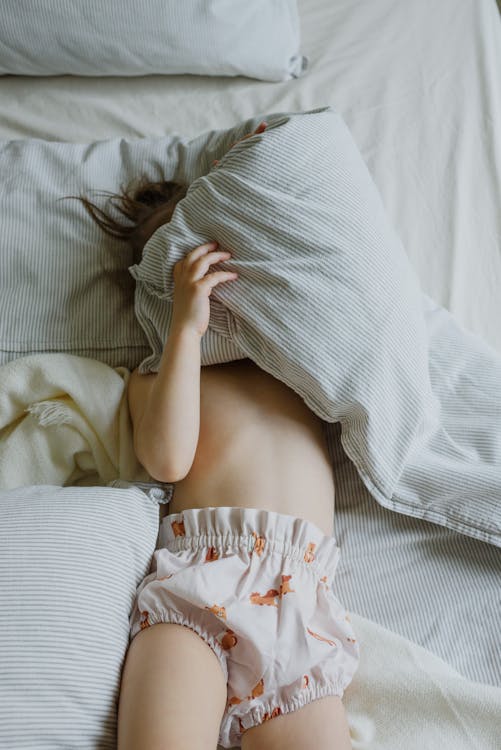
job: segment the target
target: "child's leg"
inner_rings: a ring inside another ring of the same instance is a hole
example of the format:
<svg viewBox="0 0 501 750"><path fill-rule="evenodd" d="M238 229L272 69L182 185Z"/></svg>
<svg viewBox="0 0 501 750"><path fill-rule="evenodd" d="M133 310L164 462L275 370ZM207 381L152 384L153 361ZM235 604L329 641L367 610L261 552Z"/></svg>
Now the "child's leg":
<svg viewBox="0 0 501 750"><path fill-rule="evenodd" d="M118 750L199 750L216 750L220 725L227 697L226 680L217 656L198 634L184 626L170 623L160 623L147 628L137 634L130 644L122 677L118 719Z"/></svg>
<svg viewBox="0 0 501 750"><path fill-rule="evenodd" d="M346 716L340 697L330 696L312 702L294 712L278 716L246 731L242 737L242 750L304 750L309 747L318 750L351 750L352 746Z"/></svg>

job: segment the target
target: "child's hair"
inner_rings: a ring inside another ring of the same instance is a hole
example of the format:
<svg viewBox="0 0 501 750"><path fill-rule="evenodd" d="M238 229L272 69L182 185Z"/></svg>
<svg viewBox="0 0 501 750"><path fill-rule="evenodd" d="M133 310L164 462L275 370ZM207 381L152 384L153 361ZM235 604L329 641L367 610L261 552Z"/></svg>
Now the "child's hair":
<svg viewBox="0 0 501 750"><path fill-rule="evenodd" d="M121 186L119 194L108 191L101 191L96 194L108 197L103 209L98 207L85 196L72 196L80 200L91 217L106 234L129 243L133 249L135 262L139 261L145 244L156 229L170 220L176 205L186 194L188 186L171 181L151 182L145 176L125 187Z"/></svg>

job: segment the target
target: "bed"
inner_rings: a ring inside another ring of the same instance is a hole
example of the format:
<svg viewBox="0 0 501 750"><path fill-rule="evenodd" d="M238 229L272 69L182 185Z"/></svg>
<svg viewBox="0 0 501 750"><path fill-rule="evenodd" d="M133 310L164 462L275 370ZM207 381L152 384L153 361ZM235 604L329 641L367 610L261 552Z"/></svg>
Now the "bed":
<svg viewBox="0 0 501 750"><path fill-rule="evenodd" d="M295 79L275 83L240 76L158 75L134 77L0 76L0 140L33 139L79 143L122 137L131 139L178 134L191 139L206 131L233 127L239 121L276 112L300 112L332 104L342 114L381 194L385 206L426 294L449 310L464 327L500 354L501 214L501 104L497 73L501 60L501 25L495 0L443 0L440 4L410 0L378 0L372 3L319 0L300 0L301 50L308 59L307 71ZM343 450L339 430L329 438L336 488L335 530L342 552L337 577L338 593L347 608L368 621L431 652L463 678L482 687L501 688L500 598L501 560L499 548L429 522L393 512L375 502ZM352 701L352 738L354 747L458 747L458 736L436 733L425 746L403 735L383 744L364 723L361 706ZM495 689L485 706L485 725L489 725L492 706L501 706ZM486 732L478 747L495 749L494 738ZM41 475L40 484L58 484Z"/></svg>

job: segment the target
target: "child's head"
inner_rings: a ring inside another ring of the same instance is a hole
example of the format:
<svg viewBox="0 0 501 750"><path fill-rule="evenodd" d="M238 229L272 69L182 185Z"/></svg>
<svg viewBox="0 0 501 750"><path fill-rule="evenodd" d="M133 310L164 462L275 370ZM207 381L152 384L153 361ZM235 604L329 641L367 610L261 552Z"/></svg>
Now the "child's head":
<svg viewBox="0 0 501 750"><path fill-rule="evenodd" d="M115 215L98 207L83 196L77 196L92 218L104 232L116 238L127 241L132 246L135 263L140 261L144 246L153 233L162 225L170 221L175 207L186 194L188 186L170 181L153 182L144 177L117 193L103 191L98 193L107 197ZM257 134L263 133L268 125L263 121L251 132L230 145L230 149L238 143Z"/></svg>
<svg viewBox="0 0 501 750"><path fill-rule="evenodd" d="M114 214L95 205L84 196L79 197L87 211L104 232L111 236L128 242L133 247L135 263L139 261L145 244L154 232L162 225L170 221L175 207L180 200L186 195L187 187L178 183L169 181L157 182L151 182L143 177L138 183L133 183L126 188L121 188L121 193L100 192L107 197L107 202L114 211Z"/></svg>

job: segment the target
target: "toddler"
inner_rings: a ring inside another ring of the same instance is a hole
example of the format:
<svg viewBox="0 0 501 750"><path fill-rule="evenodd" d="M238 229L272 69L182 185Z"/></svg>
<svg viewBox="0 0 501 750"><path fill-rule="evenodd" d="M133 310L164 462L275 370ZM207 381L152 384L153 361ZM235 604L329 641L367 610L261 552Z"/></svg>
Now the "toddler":
<svg viewBox="0 0 501 750"><path fill-rule="evenodd" d="M130 374L128 393L137 456L153 479L175 484L167 515L161 521L159 542L149 574L138 588L131 618L131 641L122 676L118 721L118 750L214 750L217 744L249 750L346 750L352 746L341 698L358 664L358 647L347 615L332 590L339 551L333 536L334 482L322 423L297 394L247 359L201 368L200 341L208 326L211 290L219 284L239 283L235 271L210 269L222 260L229 269L232 255L211 241L192 250L174 266L173 317L157 374ZM125 229L84 200L89 211L105 230L128 239L139 251L156 228L170 219L175 202L185 195L182 187L167 183L145 185L133 196L122 194L122 209L133 223Z"/></svg>

